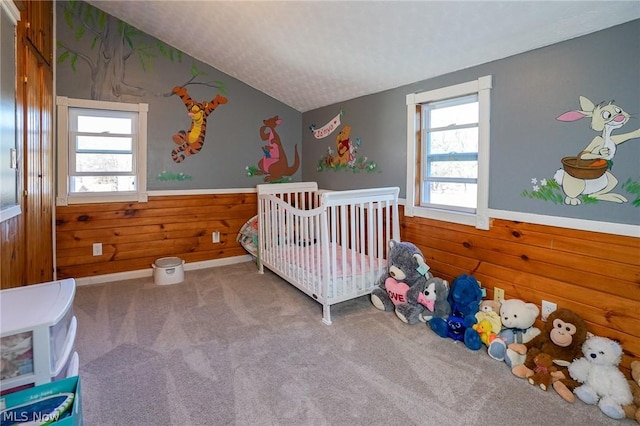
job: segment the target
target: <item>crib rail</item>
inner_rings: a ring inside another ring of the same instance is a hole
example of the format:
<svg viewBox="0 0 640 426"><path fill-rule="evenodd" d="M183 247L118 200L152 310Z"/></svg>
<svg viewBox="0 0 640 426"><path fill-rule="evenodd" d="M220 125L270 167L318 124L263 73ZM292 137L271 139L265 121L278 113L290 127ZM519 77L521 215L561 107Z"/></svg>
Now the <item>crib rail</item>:
<svg viewBox="0 0 640 426"><path fill-rule="evenodd" d="M281 199L292 206L302 210L306 210L320 205L320 198L321 192L318 191L317 183L313 182L301 182L299 183L275 184L261 184L257 185L257 191L259 195L272 195Z"/></svg>
<svg viewBox="0 0 640 426"><path fill-rule="evenodd" d="M324 308L323 322L330 323L329 305L370 293L386 263L389 238L400 239L397 199L399 188L380 188L361 190L319 192L313 183L294 184L258 185L258 266L261 273L266 266L322 304Z"/></svg>

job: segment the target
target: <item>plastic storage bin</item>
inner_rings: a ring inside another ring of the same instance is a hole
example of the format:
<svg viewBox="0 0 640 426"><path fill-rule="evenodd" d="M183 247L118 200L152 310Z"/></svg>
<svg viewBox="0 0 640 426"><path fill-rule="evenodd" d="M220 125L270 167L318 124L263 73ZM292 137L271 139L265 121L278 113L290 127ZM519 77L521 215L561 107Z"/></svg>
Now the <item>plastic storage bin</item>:
<svg viewBox="0 0 640 426"><path fill-rule="evenodd" d="M0 424L23 425L36 425L69 426L83 426L81 379L76 375L62 380L41 385L0 397Z"/></svg>
<svg viewBox="0 0 640 426"><path fill-rule="evenodd" d="M180 283L184 280L184 261L178 257L165 257L156 260L152 266L153 268L154 283L157 285L164 285Z"/></svg>
<svg viewBox="0 0 640 426"><path fill-rule="evenodd" d="M73 303L76 287L73 278L57 281L3 290L0 294L0 349L2 361L2 367L0 371L0 390L3 394L65 378L73 371L77 375L78 355L73 350L77 328L77 320L73 313Z"/></svg>

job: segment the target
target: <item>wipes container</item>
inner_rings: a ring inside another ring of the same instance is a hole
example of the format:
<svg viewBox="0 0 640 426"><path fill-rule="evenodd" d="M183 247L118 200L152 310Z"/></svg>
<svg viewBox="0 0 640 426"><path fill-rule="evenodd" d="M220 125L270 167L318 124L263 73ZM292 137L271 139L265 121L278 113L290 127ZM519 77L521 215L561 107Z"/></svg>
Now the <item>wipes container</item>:
<svg viewBox="0 0 640 426"><path fill-rule="evenodd" d="M154 282L157 285L164 285L180 283L184 280L184 261L178 257L165 257L156 260L152 266L154 270L153 272Z"/></svg>

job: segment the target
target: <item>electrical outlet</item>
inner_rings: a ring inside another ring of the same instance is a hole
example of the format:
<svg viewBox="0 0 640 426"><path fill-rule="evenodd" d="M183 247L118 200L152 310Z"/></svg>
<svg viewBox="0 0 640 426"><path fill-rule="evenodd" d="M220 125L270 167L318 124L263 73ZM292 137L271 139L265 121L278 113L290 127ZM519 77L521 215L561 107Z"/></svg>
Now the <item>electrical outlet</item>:
<svg viewBox="0 0 640 426"><path fill-rule="evenodd" d="M494 292L494 300L496 301L500 301L504 300L505 296L504 290L500 288L496 287L495 286L493 290Z"/></svg>
<svg viewBox="0 0 640 426"><path fill-rule="evenodd" d="M215 243L219 243L220 241L220 232L218 231L214 231L212 234L212 242Z"/></svg>
<svg viewBox="0 0 640 426"><path fill-rule="evenodd" d="M102 254L102 244L100 243L94 243L93 246L93 256L101 256Z"/></svg>
<svg viewBox="0 0 640 426"><path fill-rule="evenodd" d="M547 321L549 315L557 309L557 304L549 301L542 300L542 308L541 317L542 321Z"/></svg>

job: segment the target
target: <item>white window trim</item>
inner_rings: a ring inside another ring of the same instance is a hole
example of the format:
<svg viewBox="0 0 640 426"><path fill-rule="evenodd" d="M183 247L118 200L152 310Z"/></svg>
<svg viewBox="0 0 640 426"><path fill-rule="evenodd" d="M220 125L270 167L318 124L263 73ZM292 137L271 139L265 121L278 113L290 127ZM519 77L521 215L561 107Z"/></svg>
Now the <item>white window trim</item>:
<svg viewBox="0 0 640 426"><path fill-rule="evenodd" d="M148 104L144 103L135 104L78 99L57 96L56 101L57 106L58 154L58 183L56 205L134 201L141 202L147 202L148 198L147 187L147 120ZM69 193L69 157L68 124L69 114L68 109L73 107L82 108L127 111L138 112L138 137L136 154L137 158L137 183L135 192L124 194L91 194L75 195Z"/></svg>
<svg viewBox="0 0 640 426"><path fill-rule="evenodd" d="M0 7L6 12L8 17L12 22L15 27L20 19L20 12L12 0L0 0Z"/></svg>
<svg viewBox="0 0 640 426"><path fill-rule="evenodd" d="M19 205L14 205L16 206L11 206L0 210L0 223L17 216L21 214L21 206Z"/></svg>
<svg viewBox="0 0 640 426"><path fill-rule="evenodd" d="M489 152L490 124L490 93L492 86L492 75L481 77L477 80L424 92L406 95L407 115L407 172L405 216L411 217L416 216L474 226L479 229L488 230L490 225L488 209ZM416 205L416 184L419 174L416 168L417 160L422 153L416 151L416 135L418 131L416 117L416 107L421 104L434 101L463 96L473 94L478 94L479 112L478 133L479 131L477 194L477 206L475 214L464 213Z"/></svg>

